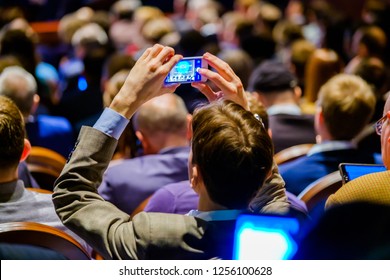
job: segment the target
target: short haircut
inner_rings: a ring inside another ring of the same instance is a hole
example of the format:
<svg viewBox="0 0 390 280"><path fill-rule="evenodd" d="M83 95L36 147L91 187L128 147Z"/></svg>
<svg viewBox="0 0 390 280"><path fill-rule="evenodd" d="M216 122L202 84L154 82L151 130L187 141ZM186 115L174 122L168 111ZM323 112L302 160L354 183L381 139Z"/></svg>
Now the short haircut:
<svg viewBox="0 0 390 280"><path fill-rule="evenodd" d="M334 140L350 140L354 137L361 131L371 118L374 111L376 100L370 86L361 78L355 75L343 74L338 74L332 78L322 86L319 93L318 102L322 109L326 126Z"/></svg>
<svg viewBox="0 0 390 280"><path fill-rule="evenodd" d="M194 114L192 123L193 133L192 146L193 164L197 164L209 195L214 202L231 209L246 209L250 200L263 184L271 168L273 160L273 146L270 138L260 121L257 120L253 114L232 101L219 101L197 109Z"/></svg>
<svg viewBox="0 0 390 280"><path fill-rule="evenodd" d="M37 84L33 76L28 72L21 67L17 66L11 66L4 69L0 76L0 95L6 96L12 100L18 107L24 116L28 116L30 114L33 103L34 95L37 91Z"/></svg>
<svg viewBox="0 0 390 280"><path fill-rule="evenodd" d="M174 94L165 95L155 98L141 106L136 113L133 120L135 129L140 131L149 135L160 132L170 133L174 134L178 133L182 134L187 131L187 118L188 112L184 102L178 95Z"/></svg>
<svg viewBox="0 0 390 280"><path fill-rule="evenodd" d="M4 96L0 96L0 168L2 169L9 168L17 166L21 157L23 151L24 145L25 132L24 128L24 124L22 116L16 105L12 101L12 100Z"/></svg>

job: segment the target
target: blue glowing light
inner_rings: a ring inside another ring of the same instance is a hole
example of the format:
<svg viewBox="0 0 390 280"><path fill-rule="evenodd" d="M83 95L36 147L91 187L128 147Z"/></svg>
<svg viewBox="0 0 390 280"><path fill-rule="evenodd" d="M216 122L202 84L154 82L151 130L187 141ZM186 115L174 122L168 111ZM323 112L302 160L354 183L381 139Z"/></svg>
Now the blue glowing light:
<svg viewBox="0 0 390 280"><path fill-rule="evenodd" d="M299 229L299 224L297 220L293 218L287 217L246 215L242 215L237 219L233 253L233 259L244 260L255 260L259 259L270 260L275 260L290 259L296 252L298 247L291 235L297 233Z"/></svg>
<svg viewBox="0 0 390 280"><path fill-rule="evenodd" d="M85 78L86 77L80 76L78 79L78 88L80 91L84 91L88 88L88 84Z"/></svg>

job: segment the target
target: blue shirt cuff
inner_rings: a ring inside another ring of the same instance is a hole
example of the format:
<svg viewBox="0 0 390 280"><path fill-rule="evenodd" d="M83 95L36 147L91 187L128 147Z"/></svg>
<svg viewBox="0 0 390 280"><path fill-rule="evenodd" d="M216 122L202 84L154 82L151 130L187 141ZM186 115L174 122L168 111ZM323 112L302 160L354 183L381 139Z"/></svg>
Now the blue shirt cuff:
<svg viewBox="0 0 390 280"><path fill-rule="evenodd" d="M120 114L113 110L109 108L105 108L102 114L96 122L94 126L93 127L98 130L118 140L121 135L129 122L129 120Z"/></svg>

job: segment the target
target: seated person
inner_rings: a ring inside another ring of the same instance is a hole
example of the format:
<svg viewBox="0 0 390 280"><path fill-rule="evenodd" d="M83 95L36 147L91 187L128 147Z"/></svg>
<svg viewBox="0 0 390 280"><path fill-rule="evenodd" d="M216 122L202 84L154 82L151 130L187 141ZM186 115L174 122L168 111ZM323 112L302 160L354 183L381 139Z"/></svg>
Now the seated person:
<svg viewBox="0 0 390 280"><path fill-rule="evenodd" d="M176 94L160 96L142 105L134 116L134 126L136 135L142 145L143 151L143 155L135 158L122 160L114 164L108 168L104 175L102 183L98 190L100 195L106 200L111 202L124 212L131 214L141 202L163 185L188 179L188 157L190 148L189 144L188 125L190 118L184 103Z"/></svg>
<svg viewBox="0 0 390 280"><path fill-rule="evenodd" d="M390 205L390 190L389 186L390 178L390 171L384 171L365 175L348 182L344 185L334 194L330 196L326 202L326 209L331 208L335 206L358 201L362 201L372 203L376 203ZM388 97L383 110L383 116L376 124L376 131L379 136L380 134L381 142L381 153L384 164L387 170L389 170L390 164L390 128L388 124L390 116L390 97Z"/></svg>
<svg viewBox="0 0 390 280"><path fill-rule="evenodd" d="M298 85L298 81L294 74L290 72L286 66L278 62L271 61L267 61L260 64L253 72L250 78L249 85L249 89L260 102L266 106L269 117L270 127L272 131L272 138L276 153L289 147L300 144L315 143L314 115L303 114L299 104L302 92Z"/></svg>
<svg viewBox="0 0 390 280"><path fill-rule="evenodd" d="M141 212L131 219L129 215L103 199L96 191L115 150L116 144L121 132L140 105L157 96L174 92L178 85L164 86L164 79L181 57L175 54L172 48L155 45L146 50L138 60L121 90L93 127L83 127L73 154L56 183L53 198L59 216L66 226L84 237L100 255L107 259L208 259L216 257L227 259L232 257L233 236L236 216L246 209L250 200L262 185L271 171L273 159L273 149L271 139L262 125L253 114L247 111L248 107L241 82L228 65L208 52L202 56L217 72L206 69L198 69L199 73L219 87L220 91L215 92L206 84L192 84L211 100L223 97L227 101L211 101L210 105L200 108L194 113L192 124L193 137L189 159L189 176L191 184L200 197L197 211L191 211L188 216L170 214Z"/></svg>
<svg viewBox="0 0 390 280"><path fill-rule="evenodd" d="M191 188L189 180L180 182L169 184L157 190L150 198L144 209L145 212L156 212L182 214L186 214L192 209L196 209L198 203L199 195ZM259 116L270 136L272 134L269 128L268 116L265 107L254 98L253 95L248 94L249 105L251 112ZM278 190L279 184L272 184L270 179L274 177L270 177L265 183L262 189L266 189L270 192L268 205L272 205L277 202L279 203L285 199L285 196L278 194ZM305 203L296 198L292 193L286 193L288 200L290 210L295 209L289 212L293 212L295 210L307 216L307 209ZM257 212L266 213L272 213L285 214L287 208L283 207L274 207L270 208L257 205L255 200L253 205L248 207L251 209L255 208Z"/></svg>
<svg viewBox="0 0 390 280"><path fill-rule="evenodd" d="M356 163L375 163L374 155L357 149L356 145L351 141L366 125L370 119L374 111L375 103L375 97L368 84L361 78L353 75L345 74L339 74L332 78L325 84L321 88L317 105L315 120L315 126L318 136L318 144L314 145L307 155L286 163L279 166L281 174L286 183L286 189L296 195L299 195L309 184L322 177L328 174L338 170L338 165L343 162Z"/></svg>
<svg viewBox="0 0 390 280"><path fill-rule="evenodd" d="M52 150L60 154L65 157L67 157L73 147L75 140L73 130L69 121L65 117L45 115L41 114L34 116L35 112L38 107L40 98L37 93L37 84L33 76L21 67L17 66L11 66L4 69L0 76L0 95L6 96L13 100L23 115L27 134L30 141L33 146L41 146Z"/></svg>
<svg viewBox="0 0 390 280"><path fill-rule="evenodd" d="M40 223L55 227L66 232L72 236L87 249L89 248L83 240L63 225L56 214L52 201L51 194L44 194L27 190L25 188L23 181L18 179L17 175L20 161L24 161L29 154L31 148L31 144L25 137L24 125L22 116L16 105L8 98L4 96L0 96L0 164L1 168L0 173L0 223L23 221L27 221Z"/></svg>

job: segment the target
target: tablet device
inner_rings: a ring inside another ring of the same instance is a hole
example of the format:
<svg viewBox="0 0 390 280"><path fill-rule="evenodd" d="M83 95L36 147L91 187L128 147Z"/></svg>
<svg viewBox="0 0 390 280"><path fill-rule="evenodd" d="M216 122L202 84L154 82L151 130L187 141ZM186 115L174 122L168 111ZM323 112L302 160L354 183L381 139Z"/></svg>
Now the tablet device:
<svg viewBox="0 0 390 280"><path fill-rule="evenodd" d="M341 163L339 166L339 170L342 178L343 184L344 184L354 179L367 174L378 172L385 171L386 169L384 165L376 164L363 164L345 163Z"/></svg>

